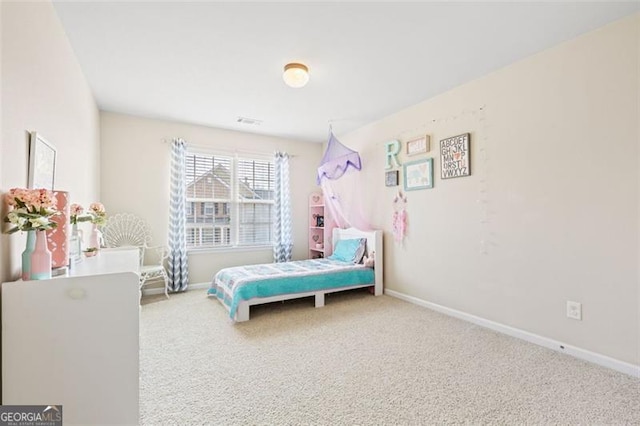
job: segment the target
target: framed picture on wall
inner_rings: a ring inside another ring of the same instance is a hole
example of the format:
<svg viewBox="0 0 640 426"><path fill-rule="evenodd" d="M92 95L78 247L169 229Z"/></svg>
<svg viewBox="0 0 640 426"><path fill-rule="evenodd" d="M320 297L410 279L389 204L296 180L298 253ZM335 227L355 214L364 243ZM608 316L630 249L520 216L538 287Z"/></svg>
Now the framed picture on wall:
<svg viewBox="0 0 640 426"><path fill-rule="evenodd" d="M433 158L427 158L403 164L404 166L404 187L406 191L433 188Z"/></svg>
<svg viewBox="0 0 640 426"><path fill-rule="evenodd" d="M56 148L41 135L35 131L30 133L29 166L28 183L28 187L32 189L38 188L42 188L50 190L54 189L55 172L56 162Z"/></svg>
<svg viewBox="0 0 640 426"><path fill-rule="evenodd" d="M387 171L385 174L385 184L387 187L396 186L398 185L399 170L394 170L392 171Z"/></svg>
<svg viewBox="0 0 640 426"><path fill-rule="evenodd" d="M470 134L466 133L460 135L441 140L440 143L441 170L441 178L446 179L466 176L470 176Z"/></svg>
<svg viewBox="0 0 640 426"><path fill-rule="evenodd" d="M411 156L419 154L428 152L430 149L430 135L426 135L407 141L406 144L406 152L408 156Z"/></svg>

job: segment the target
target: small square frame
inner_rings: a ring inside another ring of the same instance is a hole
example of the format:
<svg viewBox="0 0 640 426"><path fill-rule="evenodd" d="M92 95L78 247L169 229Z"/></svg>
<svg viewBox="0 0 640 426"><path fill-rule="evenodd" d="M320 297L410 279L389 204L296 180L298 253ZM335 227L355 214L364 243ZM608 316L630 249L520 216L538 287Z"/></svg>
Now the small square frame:
<svg viewBox="0 0 640 426"><path fill-rule="evenodd" d="M388 187L398 186L399 182L399 171L397 170L392 170L394 171L389 171L385 172L385 185Z"/></svg>

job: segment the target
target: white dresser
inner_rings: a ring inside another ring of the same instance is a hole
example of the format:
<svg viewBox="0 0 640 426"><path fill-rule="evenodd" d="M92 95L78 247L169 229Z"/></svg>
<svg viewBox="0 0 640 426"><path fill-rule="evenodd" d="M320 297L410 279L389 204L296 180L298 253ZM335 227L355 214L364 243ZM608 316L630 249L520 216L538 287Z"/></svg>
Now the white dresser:
<svg viewBox="0 0 640 426"><path fill-rule="evenodd" d="M84 259L71 270L70 276L39 281L2 283L2 405L62 405L64 425L93 425L102 424L133 425L139 423L139 262L137 249L125 250L103 250L97 257Z"/></svg>

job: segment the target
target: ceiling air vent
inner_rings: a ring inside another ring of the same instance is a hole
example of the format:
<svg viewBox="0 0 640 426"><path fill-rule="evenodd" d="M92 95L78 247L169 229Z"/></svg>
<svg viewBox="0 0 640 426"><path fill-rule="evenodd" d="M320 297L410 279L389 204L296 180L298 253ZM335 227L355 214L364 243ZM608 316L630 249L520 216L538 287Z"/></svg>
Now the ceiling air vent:
<svg viewBox="0 0 640 426"><path fill-rule="evenodd" d="M243 124L259 126L262 122L262 120L255 119L244 117L237 117L236 121L239 123Z"/></svg>

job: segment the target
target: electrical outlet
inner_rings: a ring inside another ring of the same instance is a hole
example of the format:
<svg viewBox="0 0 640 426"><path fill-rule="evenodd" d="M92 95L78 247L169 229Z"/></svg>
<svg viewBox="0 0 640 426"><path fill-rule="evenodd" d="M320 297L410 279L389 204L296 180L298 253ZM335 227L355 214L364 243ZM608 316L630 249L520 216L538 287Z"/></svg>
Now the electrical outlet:
<svg viewBox="0 0 640 426"><path fill-rule="evenodd" d="M567 301L566 304L566 316L569 318L577 320L581 320L582 318L581 307L581 303L572 301Z"/></svg>

